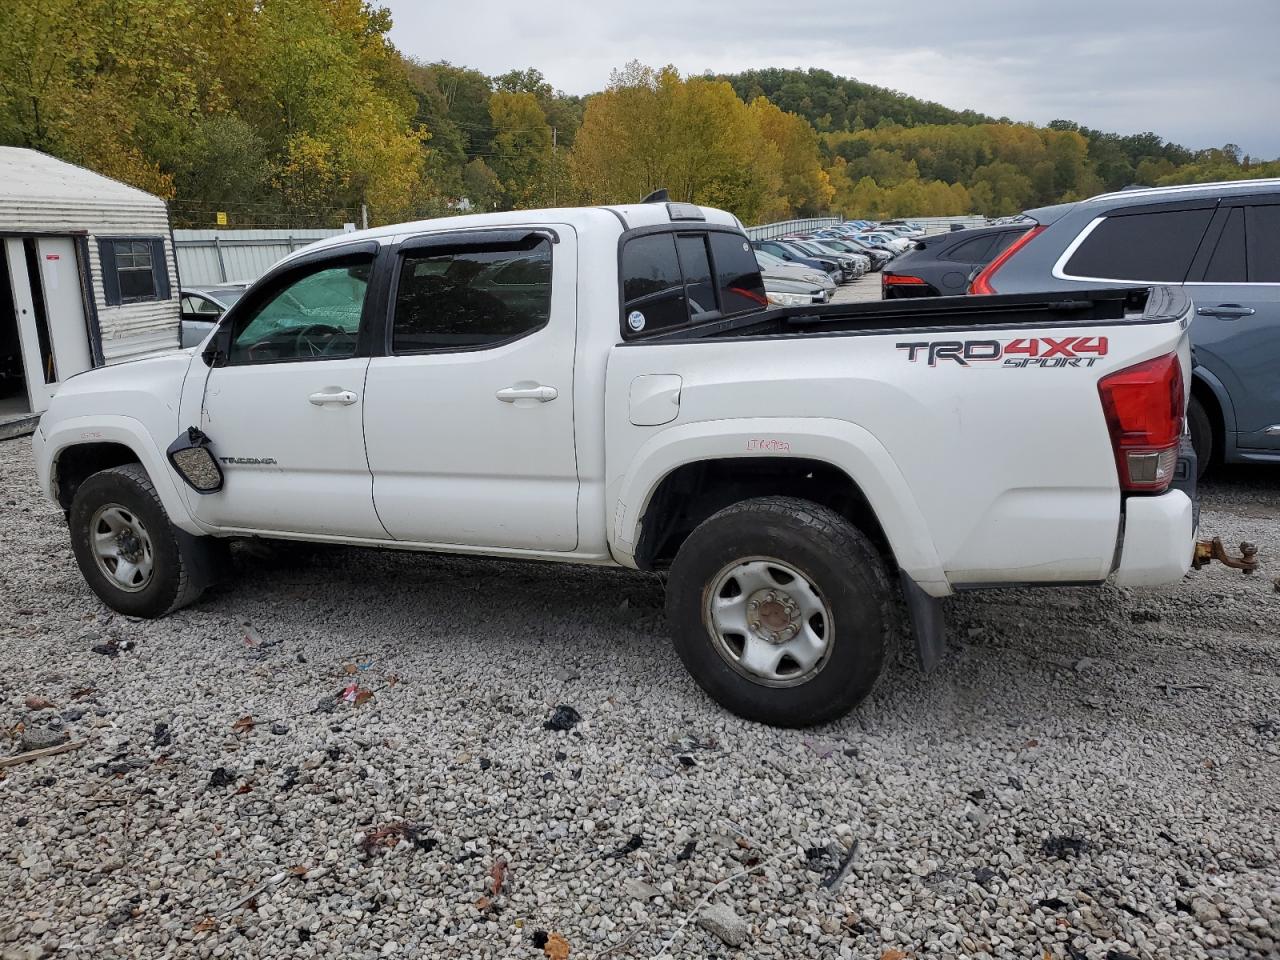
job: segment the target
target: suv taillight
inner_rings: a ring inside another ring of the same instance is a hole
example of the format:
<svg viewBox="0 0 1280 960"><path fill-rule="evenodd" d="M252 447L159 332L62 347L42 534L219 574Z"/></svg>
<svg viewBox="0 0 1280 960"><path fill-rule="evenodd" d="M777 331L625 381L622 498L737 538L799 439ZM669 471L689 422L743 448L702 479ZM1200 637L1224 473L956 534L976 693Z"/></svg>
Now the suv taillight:
<svg viewBox="0 0 1280 960"><path fill-rule="evenodd" d="M1038 225L1023 234L985 267L973 280L970 284L967 292L972 295L992 295L996 293L990 282L995 273L1024 246L1046 229L1045 225Z"/></svg>
<svg viewBox="0 0 1280 960"><path fill-rule="evenodd" d="M1177 354L1172 353L1109 374L1099 381L1098 388L1111 437L1122 492L1164 491L1173 479L1184 422L1185 406L1183 375Z"/></svg>

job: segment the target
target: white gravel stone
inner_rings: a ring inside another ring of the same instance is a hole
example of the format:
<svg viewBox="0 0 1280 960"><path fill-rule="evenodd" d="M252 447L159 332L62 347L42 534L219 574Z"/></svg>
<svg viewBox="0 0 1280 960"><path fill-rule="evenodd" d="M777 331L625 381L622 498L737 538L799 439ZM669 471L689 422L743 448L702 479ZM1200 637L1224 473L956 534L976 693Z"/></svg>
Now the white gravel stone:
<svg viewBox="0 0 1280 960"><path fill-rule="evenodd" d="M539 958L534 931L562 934L579 960L622 944L610 960L652 959L704 896L737 919L746 946L731 950L695 916L668 949L674 957L875 958L894 948L915 957L1038 958L1104 960L1110 950L1149 960L1255 960L1280 954L1280 638L1280 596L1270 581L1280 573L1280 474L1252 467L1205 486L1203 533L1258 542L1264 570L1250 579L1214 566L1163 590L1073 589L967 594L946 601L951 640L940 670L923 678L901 651L868 701L847 719L805 732L742 723L709 701L683 671L668 642L657 577L605 570L299 546L238 557L234 578L187 610L151 623L113 615L88 591L74 564L61 511L38 496L27 439L0 443L0 670L0 730L41 728L52 715L85 748L6 769L0 783L0 956L311 958L315 957ZM576 707L583 720L567 733L541 727L559 703ZM359 707L333 700L352 681L375 695ZM840 885L823 886L856 840L860 851ZM59 705L33 716L23 703L32 694ZM508 862L501 894L491 893L496 861ZM396 823L413 831L361 845ZM92 652L112 638L116 656Z"/></svg>

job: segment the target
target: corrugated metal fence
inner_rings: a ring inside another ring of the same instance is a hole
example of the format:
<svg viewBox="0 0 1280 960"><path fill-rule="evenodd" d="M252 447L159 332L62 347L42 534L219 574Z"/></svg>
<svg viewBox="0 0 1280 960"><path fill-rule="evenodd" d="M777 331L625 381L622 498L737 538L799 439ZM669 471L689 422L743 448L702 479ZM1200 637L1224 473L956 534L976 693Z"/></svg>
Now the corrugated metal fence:
<svg viewBox="0 0 1280 960"><path fill-rule="evenodd" d="M180 278L184 287L254 281L284 256L313 242L343 232L335 228L320 229L204 230L173 230Z"/></svg>
<svg viewBox="0 0 1280 960"><path fill-rule="evenodd" d="M792 220L748 227L744 228L749 238L753 240L764 240L771 239L791 233L803 232L815 230L841 222L841 217L827 217Z"/></svg>

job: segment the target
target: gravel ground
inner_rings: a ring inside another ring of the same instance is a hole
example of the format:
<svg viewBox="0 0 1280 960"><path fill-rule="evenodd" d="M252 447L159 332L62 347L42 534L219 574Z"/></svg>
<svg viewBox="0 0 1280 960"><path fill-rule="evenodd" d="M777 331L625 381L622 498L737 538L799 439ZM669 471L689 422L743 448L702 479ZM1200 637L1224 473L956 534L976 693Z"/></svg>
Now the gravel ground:
<svg viewBox="0 0 1280 960"><path fill-rule="evenodd" d="M682 671L665 637L656 578L617 572L350 550L244 555L232 585L159 623L113 617L86 589L72 560L61 516L37 494L26 439L0 445L0 533L9 553L0 574L0 716L16 740L65 730L84 748L0 770L0 957L558 957L693 957L1266 958L1280 953L1280 665L1276 625L1280 611L1280 470L1238 470L1206 488L1204 530L1258 541L1265 569L1251 579L1216 568L1161 591L1081 590L994 593L949 601L952 641L944 667L926 679L901 654L870 700L846 720L810 731L784 731L740 722L708 701ZM568 732L544 727L562 703L582 717ZM348 704L333 696L352 682L373 695Z"/></svg>

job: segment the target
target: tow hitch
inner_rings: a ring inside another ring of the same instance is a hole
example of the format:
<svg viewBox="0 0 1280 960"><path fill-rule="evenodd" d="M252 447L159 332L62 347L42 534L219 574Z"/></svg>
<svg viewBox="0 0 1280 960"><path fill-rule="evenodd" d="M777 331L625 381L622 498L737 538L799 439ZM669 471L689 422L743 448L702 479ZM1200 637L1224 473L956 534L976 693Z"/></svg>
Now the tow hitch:
<svg viewBox="0 0 1280 960"><path fill-rule="evenodd" d="M1198 570L1215 560L1233 569L1241 570L1246 575L1254 573L1258 569L1257 550L1256 544L1246 541L1240 544L1240 557L1234 557L1229 554L1220 537L1209 541L1201 540L1196 543L1193 561L1193 568Z"/></svg>

